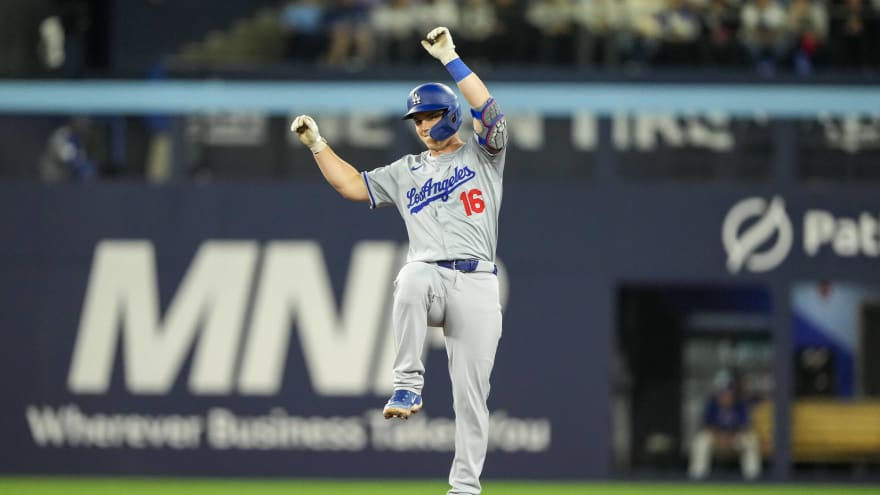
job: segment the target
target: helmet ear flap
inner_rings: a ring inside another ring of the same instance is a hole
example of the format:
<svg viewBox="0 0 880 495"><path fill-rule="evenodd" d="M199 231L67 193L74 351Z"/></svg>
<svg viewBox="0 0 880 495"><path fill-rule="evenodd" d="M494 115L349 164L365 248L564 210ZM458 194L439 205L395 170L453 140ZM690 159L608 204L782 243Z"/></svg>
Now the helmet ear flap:
<svg viewBox="0 0 880 495"><path fill-rule="evenodd" d="M457 133L461 124L461 111L457 101L453 101L452 104L444 115L435 126L431 128L429 135L436 140L441 141L446 139Z"/></svg>

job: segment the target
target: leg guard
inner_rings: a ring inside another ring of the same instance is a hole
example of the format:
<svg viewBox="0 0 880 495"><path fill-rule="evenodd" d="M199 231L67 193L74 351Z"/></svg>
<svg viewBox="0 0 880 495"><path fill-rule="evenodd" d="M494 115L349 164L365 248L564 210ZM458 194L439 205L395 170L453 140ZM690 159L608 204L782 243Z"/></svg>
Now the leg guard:
<svg viewBox="0 0 880 495"><path fill-rule="evenodd" d="M713 434L707 431L699 431L694 438L690 453L689 476L693 479L703 479L709 474L711 462L713 443Z"/></svg>
<svg viewBox="0 0 880 495"><path fill-rule="evenodd" d="M761 459L760 446L757 436L754 432L748 431L742 433L737 436L737 446L740 450L740 460L741 472L744 478L748 480L753 480L760 476L761 470Z"/></svg>

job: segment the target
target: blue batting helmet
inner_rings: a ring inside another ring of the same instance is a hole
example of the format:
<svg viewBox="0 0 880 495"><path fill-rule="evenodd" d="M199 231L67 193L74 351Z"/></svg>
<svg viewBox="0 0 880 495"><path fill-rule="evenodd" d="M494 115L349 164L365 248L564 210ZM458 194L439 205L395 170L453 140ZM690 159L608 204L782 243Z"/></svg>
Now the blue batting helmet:
<svg viewBox="0 0 880 495"><path fill-rule="evenodd" d="M455 93L446 85L439 83L428 83L417 86L410 91L407 103L408 111L402 118L411 119L415 113L439 110L445 110L444 115L439 122L432 127L429 134L434 140L441 141L447 139L456 133L461 125L461 110Z"/></svg>

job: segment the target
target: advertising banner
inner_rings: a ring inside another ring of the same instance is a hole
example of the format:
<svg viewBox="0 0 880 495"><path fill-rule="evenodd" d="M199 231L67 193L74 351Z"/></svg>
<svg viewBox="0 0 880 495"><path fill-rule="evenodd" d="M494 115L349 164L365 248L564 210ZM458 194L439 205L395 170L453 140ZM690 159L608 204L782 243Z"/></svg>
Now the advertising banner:
<svg viewBox="0 0 880 495"><path fill-rule="evenodd" d="M880 157L880 119L856 115L793 119L771 118L760 113L748 118L719 112L680 114L655 112L621 113L606 117L583 111L574 111L570 117L549 117L536 112L509 114L511 150L508 180L525 181L536 179L568 181L592 178L605 160L615 175L627 180L704 180L713 178L755 181L770 178L779 156L797 158L784 165L793 177L843 180L858 177L878 177L874 165ZM318 172L294 135L287 132L290 119L257 114L214 114L187 117L187 142L195 158L189 166L194 172L204 171L219 177L268 176L291 176L320 179ZM342 155L366 169L388 164L403 154L423 151L410 123L384 114L353 113L317 115L323 134Z"/></svg>
<svg viewBox="0 0 880 495"><path fill-rule="evenodd" d="M131 183L85 187L0 184L0 390L4 398L0 407L0 470L9 473L69 473L256 476L445 477L453 450L453 414L441 332L432 330L425 348L425 410L406 422L385 421L380 411L391 390L390 299L395 276L406 255L405 232L396 211L344 202L326 185L229 185L154 188ZM486 477L597 478L611 476L611 388L616 290L623 284L705 282L774 284L811 276L877 281L880 250L880 205L871 191L838 193L732 188L517 186L507 188L502 216L499 261L505 326L492 379L490 451L485 468Z"/></svg>

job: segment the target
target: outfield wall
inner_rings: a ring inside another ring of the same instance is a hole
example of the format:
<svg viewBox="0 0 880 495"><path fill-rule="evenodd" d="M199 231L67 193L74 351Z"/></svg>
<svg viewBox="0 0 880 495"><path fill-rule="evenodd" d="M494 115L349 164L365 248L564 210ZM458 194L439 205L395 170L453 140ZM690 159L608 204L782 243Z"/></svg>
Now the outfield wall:
<svg viewBox="0 0 880 495"><path fill-rule="evenodd" d="M0 471L7 473L380 477L400 476L443 477L452 455L452 409L442 341L435 331L426 352L426 413L406 423L387 423L379 418L390 382L388 314L392 281L405 253L405 232L396 211L346 203L325 185L255 184L152 187L130 184L44 186L0 183L0 330L0 385L5 397L0 408ZM490 401L494 424L486 476L502 478L613 478L611 395L619 287L629 284L707 284L763 286L771 294L773 338L779 358L774 371L777 425L774 478L789 478L788 417L792 386L788 290L797 280L830 278L880 283L877 195L869 188L806 190L738 187L513 185L506 189L499 250L505 321Z"/></svg>

